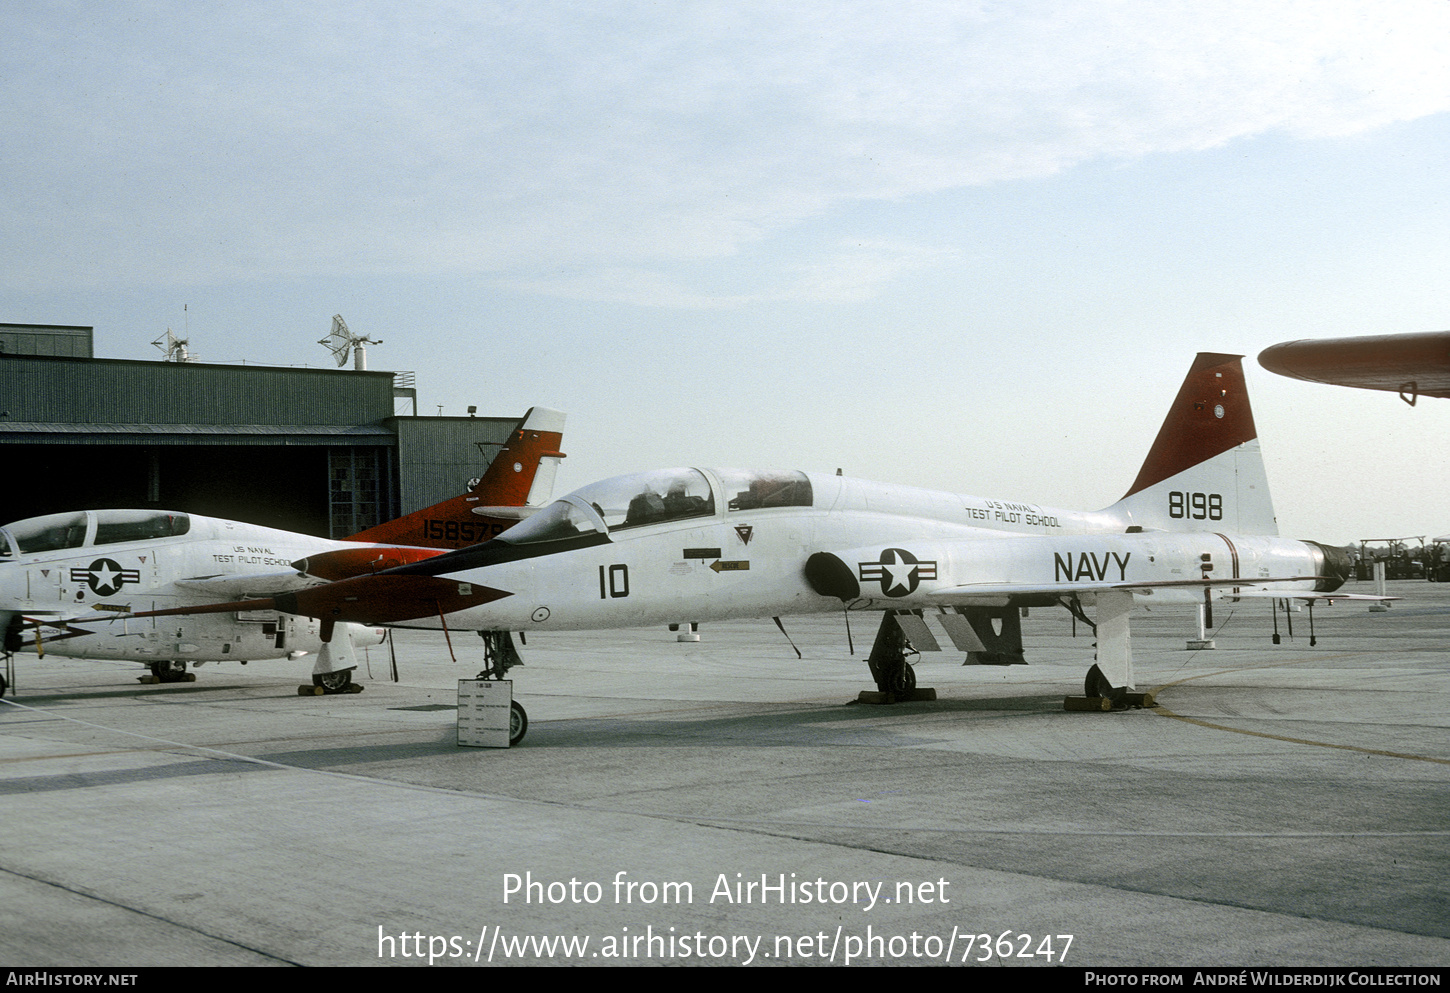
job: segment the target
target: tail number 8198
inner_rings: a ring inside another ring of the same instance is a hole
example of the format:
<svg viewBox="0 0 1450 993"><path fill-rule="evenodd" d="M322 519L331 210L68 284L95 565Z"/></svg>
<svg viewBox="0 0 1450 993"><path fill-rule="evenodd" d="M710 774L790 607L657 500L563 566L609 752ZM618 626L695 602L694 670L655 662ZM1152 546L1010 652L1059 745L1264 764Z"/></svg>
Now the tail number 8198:
<svg viewBox="0 0 1450 993"><path fill-rule="evenodd" d="M1223 515L1223 499L1221 494L1211 493L1171 491L1168 495L1169 501L1168 511L1171 518L1178 519L1188 518L1196 520L1221 520Z"/></svg>

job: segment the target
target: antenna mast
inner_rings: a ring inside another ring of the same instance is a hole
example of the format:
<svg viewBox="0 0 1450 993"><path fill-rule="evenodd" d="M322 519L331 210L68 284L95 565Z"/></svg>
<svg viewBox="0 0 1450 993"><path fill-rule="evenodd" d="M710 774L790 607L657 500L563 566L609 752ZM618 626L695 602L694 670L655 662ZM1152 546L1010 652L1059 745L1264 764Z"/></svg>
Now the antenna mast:
<svg viewBox="0 0 1450 993"><path fill-rule="evenodd" d="M153 346L165 352L164 362L196 362L196 357L187 351L188 339L177 339L173 332L168 328L164 336L152 342Z"/></svg>
<svg viewBox="0 0 1450 993"><path fill-rule="evenodd" d="M341 314L333 315L330 335L318 342L330 350L339 368L345 367L349 351L353 351L355 371L366 371L367 367L365 344L380 344L384 342L355 334L349 329Z"/></svg>

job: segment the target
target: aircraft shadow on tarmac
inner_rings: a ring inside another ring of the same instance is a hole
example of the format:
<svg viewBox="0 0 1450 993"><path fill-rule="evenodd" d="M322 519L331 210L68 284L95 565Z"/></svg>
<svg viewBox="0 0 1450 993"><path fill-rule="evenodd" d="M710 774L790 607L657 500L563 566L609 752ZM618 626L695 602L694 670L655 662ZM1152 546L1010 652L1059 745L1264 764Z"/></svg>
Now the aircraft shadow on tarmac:
<svg viewBox="0 0 1450 993"><path fill-rule="evenodd" d="M531 724L527 741L509 754L555 748L706 748L718 745L765 747L833 746L900 747L929 744L944 739L917 725L902 731L876 723L890 716L932 714L1013 712L1038 713L1061 711L1060 696L938 701L896 704L888 711L873 707L785 708L767 713L741 713L698 719L659 719L612 717L536 721ZM476 758L481 762L502 757L496 750L460 748L451 730L431 741L309 749L265 755L266 760L301 768L329 768L394 762L426 757L456 755Z"/></svg>

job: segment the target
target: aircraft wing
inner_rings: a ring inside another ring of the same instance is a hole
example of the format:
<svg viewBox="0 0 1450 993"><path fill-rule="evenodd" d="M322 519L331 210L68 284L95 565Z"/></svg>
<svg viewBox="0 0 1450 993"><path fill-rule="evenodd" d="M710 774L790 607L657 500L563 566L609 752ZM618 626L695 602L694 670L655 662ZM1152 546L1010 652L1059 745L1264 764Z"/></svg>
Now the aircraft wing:
<svg viewBox="0 0 1450 993"><path fill-rule="evenodd" d="M248 597L263 597L278 593L284 593L317 585L319 580L295 570L288 570L269 573L223 574L175 580L175 585L183 590L201 595L228 600L236 600Z"/></svg>
<svg viewBox="0 0 1450 993"><path fill-rule="evenodd" d="M1307 601L1326 601L1332 604L1335 600L1366 601L1382 602L1403 599L1397 596L1365 594L1351 594L1332 592L1293 591L1288 593L1268 590L1249 590L1233 594L1235 598L1286 599L1295 599Z"/></svg>
<svg viewBox="0 0 1450 993"><path fill-rule="evenodd" d="M1002 605L1015 597L1059 597L1092 594L1110 591L1121 591L1150 597L1158 590L1171 591L1199 590L1212 587L1238 587L1237 591L1227 597L1284 597L1351 599L1350 595L1321 594L1304 591L1280 592L1264 589L1243 589L1261 584L1315 580L1311 575L1274 578L1219 578L1149 581L1098 581L1056 582L1049 584L1019 583L999 583L969 584L932 591L926 595L929 602L943 606Z"/></svg>

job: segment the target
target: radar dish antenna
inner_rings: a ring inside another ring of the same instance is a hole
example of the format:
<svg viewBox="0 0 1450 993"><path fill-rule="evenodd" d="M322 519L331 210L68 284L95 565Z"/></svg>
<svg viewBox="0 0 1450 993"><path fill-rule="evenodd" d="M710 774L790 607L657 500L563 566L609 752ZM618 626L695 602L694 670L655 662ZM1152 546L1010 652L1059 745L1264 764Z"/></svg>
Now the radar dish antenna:
<svg viewBox="0 0 1450 993"><path fill-rule="evenodd" d="M347 364L348 353L352 351L354 355L354 370L359 371L367 370L365 344L381 344L382 340L376 340L354 334L349 329L341 314L333 315L330 335L318 342L330 349L339 369Z"/></svg>
<svg viewBox="0 0 1450 993"><path fill-rule="evenodd" d="M169 327L163 338L159 338L152 342L153 346L165 352L164 362L192 362L197 358L187 351L188 339L177 339Z"/></svg>

